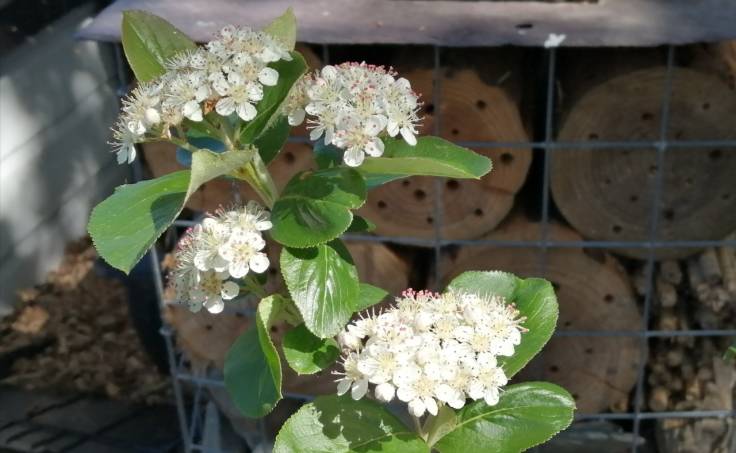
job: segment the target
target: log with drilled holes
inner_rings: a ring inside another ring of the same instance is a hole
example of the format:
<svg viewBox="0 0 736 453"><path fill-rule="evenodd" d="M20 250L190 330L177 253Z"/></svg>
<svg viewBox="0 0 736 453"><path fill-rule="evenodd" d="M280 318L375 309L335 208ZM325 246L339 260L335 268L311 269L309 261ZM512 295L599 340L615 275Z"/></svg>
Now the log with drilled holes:
<svg viewBox="0 0 736 453"><path fill-rule="evenodd" d="M519 77L518 58L510 57L498 60L496 67L459 68L445 69L440 82L440 103L433 105L433 70L425 68L399 69L401 75L411 81L413 89L422 95L424 121L423 134L435 134L434 119L440 114L440 136L449 140L470 141L525 142L528 138L522 123L518 105L517 88L509 88ZM516 193L524 183L531 160L531 150L526 148L476 149L475 151L493 158L494 170L479 181L447 179L443 181L441 233L444 238L461 239L476 238L496 227L506 216L512 207ZM377 225L376 233L384 235L428 238L435 237L435 178L414 177L387 184L372 191L362 213Z"/></svg>
<svg viewBox="0 0 736 453"><path fill-rule="evenodd" d="M635 385L641 345L637 337L597 337L555 337L521 375L523 379L540 379L553 381L565 387L575 398L580 413L594 413L607 410L626 411L630 391ZM614 258L596 249L585 250L579 249L551 248L547 252L546 261L547 269L546 276L555 286L560 306L559 330L638 330L641 326L641 318L629 278ZM445 255L442 264L444 284L465 270L500 269L525 277L543 276L540 271L541 250L532 248L496 248L484 246L460 248L455 254ZM515 217L502 225L487 238L503 240L537 240L540 233L538 224ZM552 223L548 236L554 240L573 241L581 239L574 231Z"/></svg>
<svg viewBox="0 0 736 453"><path fill-rule="evenodd" d="M648 240L650 236L650 220L658 171L657 152L651 149L561 149L554 152L551 168L551 186L554 199L566 219L587 238L604 240ZM716 147L698 149L669 148L662 167L663 179L657 236L661 240L721 239L736 228L736 180L732 176L736 170L736 153ZM576 82L564 84L568 106L558 137L561 141L599 140L604 141L651 141L660 139L662 96L667 79L666 68L660 66L624 72L602 81L581 83L579 74L572 79ZM672 73L672 90L667 138L679 140L711 139L736 139L736 96L731 88L716 75L678 66ZM690 248L655 248L657 258L678 258L694 253ZM616 249L629 257L645 258L649 252L646 248Z"/></svg>

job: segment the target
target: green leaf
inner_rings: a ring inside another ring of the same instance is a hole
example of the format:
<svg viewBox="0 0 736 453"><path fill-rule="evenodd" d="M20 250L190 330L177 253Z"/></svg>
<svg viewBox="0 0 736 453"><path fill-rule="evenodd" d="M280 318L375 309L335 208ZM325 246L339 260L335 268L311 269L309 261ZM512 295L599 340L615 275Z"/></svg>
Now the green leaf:
<svg viewBox="0 0 736 453"><path fill-rule="evenodd" d="M306 374L314 374L330 366L336 360L340 353L337 343L333 338L322 339L311 333L303 323L286 333L283 342L283 350L286 359L291 368L301 375Z"/></svg>
<svg viewBox="0 0 736 453"><path fill-rule="evenodd" d="M227 174L247 163L253 155L253 149L214 153L204 149L193 153L191 171L187 170L171 173L155 179L118 187L114 193L95 208L91 214L88 230L100 255L112 266L128 273L158 238L171 224L181 211L188 197L204 183L219 176Z"/></svg>
<svg viewBox="0 0 736 453"><path fill-rule="evenodd" d="M288 247L310 247L330 241L345 232L351 224L353 219L352 209L356 209L363 205L367 192L364 181L356 171L348 168L335 168L310 172L303 172L295 175L285 188L281 197L274 205L272 212L273 229L271 233L274 240Z"/></svg>
<svg viewBox="0 0 736 453"><path fill-rule="evenodd" d="M356 233L360 233L369 232L373 231L376 227L376 225L365 218L357 215L353 215L353 221L345 232Z"/></svg>
<svg viewBox="0 0 736 453"><path fill-rule="evenodd" d="M286 46L289 50L293 50L296 44L297 28L297 23L296 18L291 7L289 7L282 15L273 20L270 24L265 27L262 31L270 35L275 39L279 41Z"/></svg>
<svg viewBox="0 0 736 453"><path fill-rule="evenodd" d="M514 355L510 357L498 357L499 362L509 378L516 374L520 370L540 351L550 338L555 329L558 317L558 303L551 283L543 279L533 278L521 279L511 274L495 271L486 272L470 271L462 274L455 278L448 286L448 290L487 295L501 295L509 302L515 303L520 313L528 319L521 325L530 330L522 335L521 345L516 346Z"/></svg>
<svg viewBox="0 0 736 453"><path fill-rule="evenodd" d="M728 347L723 356L723 360L734 361L736 358L736 343L735 343Z"/></svg>
<svg viewBox="0 0 736 453"><path fill-rule="evenodd" d="M359 288L359 293L357 307L356 311L361 311L383 301L388 294L388 292L378 287L365 283L360 283Z"/></svg>
<svg viewBox="0 0 736 453"><path fill-rule="evenodd" d="M457 426L440 439L433 447L441 453L484 453L488 452L501 453L515 453L523 451L545 442L569 426L573 419L575 404L569 393L562 388L551 383L539 382L532 382L508 386L502 394L499 403L494 406L489 406L482 401L477 401L466 406L457 413Z"/></svg>
<svg viewBox="0 0 736 453"><path fill-rule="evenodd" d="M450 142L437 137L428 136L419 138L416 146L411 146L403 140L388 138L384 139L385 149L382 157L367 157L359 168L366 178L376 181L394 179L401 176L418 175L458 178L466 178L477 179L491 171L492 165L491 160L466 148L460 147Z"/></svg>
<svg viewBox="0 0 736 453"><path fill-rule="evenodd" d="M303 57L297 52L291 51L292 61L281 60L268 65L279 73L278 83L274 86L264 87L264 95L262 100L256 105L257 113L256 117L245 125L240 134L240 140L242 144L252 143L268 129L274 125L279 117L278 113L282 104L290 91L293 84L307 71L307 66Z"/></svg>
<svg viewBox="0 0 736 453"><path fill-rule="evenodd" d="M283 147L287 140L291 129L285 116L280 116L270 128L265 131L253 142L258 151L263 161L267 166L275 158Z"/></svg>
<svg viewBox="0 0 736 453"><path fill-rule="evenodd" d="M279 318L282 308L288 301L277 295L272 295L260 301L257 312L255 327L251 328L239 336L226 355L224 370L225 386L235 405L245 416L257 418L268 414L282 397L281 391L282 379L281 363L276 349L269 335L270 328Z"/></svg>
<svg viewBox="0 0 736 453"><path fill-rule="evenodd" d="M222 175L226 175L242 167L250 161L256 151L253 147L242 150L235 150L218 153L203 149L196 151L192 154L191 177L187 198L203 184Z"/></svg>
<svg viewBox="0 0 736 453"><path fill-rule="evenodd" d="M359 291L358 274L348 251L338 239L329 243L306 249L298 249L285 247L282 251L280 261L282 274L293 300L303 317L306 327L319 338L333 337L342 329L356 310Z"/></svg>
<svg viewBox="0 0 736 453"><path fill-rule="evenodd" d="M278 435L273 449L274 453L359 453L372 452L393 453L429 453L429 448L426 443L378 403L367 400L354 401L349 397L321 396L303 407L286 421Z"/></svg>
<svg viewBox="0 0 736 453"><path fill-rule="evenodd" d="M190 182L190 170L176 172L151 180L139 182L135 184L119 186L112 195L95 207L91 214L88 226L88 230L99 254L112 266L128 273L147 251L158 237L166 230L182 209Z"/></svg>
<svg viewBox="0 0 736 453"><path fill-rule="evenodd" d="M457 427L458 418L454 410L447 405L439 406L438 414L433 417L428 417L422 430L427 434L427 442L430 446L435 444L440 439Z"/></svg>
<svg viewBox="0 0 736 453"><path fill-rule="evenodd" d="M126 57L137 79L142 82L149 81L165 73L165 62L179 52L195 49L197 45L183 33L168 22L159 17L144 11L131 10L123 12L121 31L122 35L121 39Z"/></svg>

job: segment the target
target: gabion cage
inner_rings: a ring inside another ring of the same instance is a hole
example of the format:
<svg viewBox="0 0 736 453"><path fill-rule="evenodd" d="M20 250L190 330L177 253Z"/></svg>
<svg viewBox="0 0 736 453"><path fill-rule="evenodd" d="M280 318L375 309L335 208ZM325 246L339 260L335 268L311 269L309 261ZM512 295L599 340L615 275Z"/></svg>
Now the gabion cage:
<svg viewBox="0 0 736 453"><path fill-rule="evenodd" d="M587 330L563 329L556 332L556 337L573 337L582 343L588 338L633 338L639 345L640 357L636 365L636 381L631 398L631 409L623 412L576 413L576 421L616 421L625 425L631 433L630 451L644 451L640 438L652 420L724 418L736 424L736 412L730 409L659 411L647 410L645 402L650 340L682 337L707 338L736 337L736 328L690 329L653 329L653 314L655 310L655 271L657 264L657 251L665 249L694 249L736 246L736 240L715 238L703 239L688 238L664 239L660 237L662 218L667 216L662 200L666 192L664 169L669 152L712 152L715 148L727 154L736 151L736 128L732 139L702 137L696 140L679 139L670 129L673 75L679 70L678 55L682 43L727 38L726 19L736 17L736 7L725 8L719 15L704 12L700 26L678 35L665 26L658 36L646 35L638 28L630 34L620 33L606 42L589 29L576 36L580 22L554 22L572 9L560 10L546 18L546 28L537 24L543 21L544 11L533 10L524 17L526 9L511 1L507 7L496 4L488 15L509 13L493 20L505 28L494 31L487 26L480 37L472 32L479 30L479 20L474 20L466 36L447 38L444 33L432 34L433 19L417 28L420 38L401 40L401 36L411 36L407 26L391 28L392 6L380 16L388 18L378 29L390 29L386 38L376 38L372 41L388 40L393 44L413 43L430 44L434 87L431 98L424 102L440 106L442 97L442 71L457 46L512 44L541 46L551 30L565 33L570 44L581 46L605 45L664 44L666 70L660 92L658 136L645 140L601 140L596 137L581 141L562 141L558 139L559 101L560 93L557 84L560 58L565 49L552 45L529 52L538 71L536 87L540 101L534 105L537 132L530 141L505 143L489 141L456 141L460 145L479 150L531 148L539 172L528 177L537 179L532 186L540 225L538 238L529 240L484 239L450 239L443 236L443 192L448 189L441 178L434 180L433 238L347 234L346 241L387 243L408 246L420 246L431 250L430 281L440 286L444 275L443 254L454 247L492 247L500 249L533 249L539 252L537 276L547 275L547 254L552 249L632 250L643 259L643 286L641 306L641 324L626 330ZM556 154L561 150L593 153L611 150L654 153L652 190L647 232L640 240L560 240L550 237L550 226L556 218L551 192L551 170ZM208 399L207 389L220 389L224 386L221 376L198 376L188 368L186 357L176 349L175 333L166 325L162 330L167 347L185 451L213 451L213 446L203 444L204 414ZM172 13L173 5L155 6L142 1L124 1L105 12L86 37L114 39L117 32L104 33L118 18L122 9L145 8L166 16L170 13L184 23L202 20L211 29L226 22L227 12L238 6L228 2L211 7L212 14L203 18L194 14L204 14L200 7L190 11L188 3ZM303 38L320 50L322 63L331 64L334 44L344 45L342 41L326 32L327 25L310 28ZM408 20L413 24L421 24L420 9L447 8L450 2L387 1L376 2L372 8L399 3L401 8L413 8L420 17ZM160 304L166 304L160 255L154 246L149 256ZM285 2L253 2L255 22L263 22L280 8L288 6ZM116 64L121 97L131 84L120 45L116 45ZM304 2L318 10L305 15L325 18L324 12L338 14L350 7L338 1L336 10L320 10L316 2ZM251 443L257 444L268 439L265 426L255 424ZM679 12L691 12L702 8L672 1L672 18ZM194 221L179 219L167 235L174 238ZM436 110L430 133L440 136L441 110ZM346 44L372 42L358 26L355 39ZM468 2L467 20L481 9L477 2ZM286 399L310 400L311 395L285 394ZM653 17L645 15L636 20L644 26ZM191 403L185 396L185 386L193 389ZM565 5L565 8L585 8L593 5ZM206 36L205 30L197 29L194 37ZM307 142L307 137L291 137L292 141ZM453 16L453 26L460 20L460 13ZM729 451L736 452L732 435ZM138 165L135 178L140 179L142 172ZM240 18L247 24L249 17L243 13ZM239 197L239 192L233 189L233 197ZM620 2L630 6L634 1ZM715 2L703 2L715 7Z"/></svg>

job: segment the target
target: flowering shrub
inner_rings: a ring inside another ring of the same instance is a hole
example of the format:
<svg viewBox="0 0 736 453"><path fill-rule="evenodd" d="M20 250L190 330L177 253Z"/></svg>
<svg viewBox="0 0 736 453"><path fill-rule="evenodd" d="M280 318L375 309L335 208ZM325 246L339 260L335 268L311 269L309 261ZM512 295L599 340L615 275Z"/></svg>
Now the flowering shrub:
<svg viewBox="0 0 736 453"><path fill-rule="evenodd" d="M223 312L230 300L247 295L260 298L253 327L238 338L225 359L225 382L235 404L246 416L261 417L270 412L282 397L282 359L299 374L314 374L338 363L336 395L319 397L303 407L284 424L273 447L276 452L340 452L367 451L404 452L516 452L542 443L570 424L575 406L568 392L552 384L537 382L507 385L510 379L537 354L552 335L557 319L557 303L551 284L543 279L523 279L501 272L467 272L454 279L443 293L407 290L389 307L375 308L388 295L383 289L360 282L350 254L339 238L344 232L370 232L372 223L352 213L363 205L370 189L386 182L414 175L477 179L491 171L490 159L436 137L418 137L420 99L407 80L388 68L349 62L309 73L303 58L294 49L297 25L290 10L261 31L228 25L202 48L162 19L142 12L125 12L122 25L122 46L139 83L125 100L114 133L113 147L120 163L135 161L137 144L150 141L169 141L191 155L191 168L119 188L92 212L88 229L101 256L112 265L128 273L179 214L190 195L206 182L221 176L250 185L261 199L220 209L187 232L178 245L172 280L179 301L195 311ZM307 120L318 170L298 173L279 194L267 167L281 149L292 127ZM288 294L267 294L264 285L270 262L264 251L267 239L283 245L279 263ZM291 325L279 352L270 337L272 325L283 322Z"/></svg>

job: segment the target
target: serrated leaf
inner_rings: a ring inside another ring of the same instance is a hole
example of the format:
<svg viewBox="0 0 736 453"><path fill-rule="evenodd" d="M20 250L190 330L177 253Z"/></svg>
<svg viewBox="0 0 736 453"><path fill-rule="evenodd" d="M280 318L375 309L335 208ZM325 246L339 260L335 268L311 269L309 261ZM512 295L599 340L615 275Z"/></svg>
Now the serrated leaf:
<svg viewBox="0 0 736 453"><path fill-rule="evenodd" d="M128 273L143 256L155 241L178 215L185 201L190 179L190 171L185 170L168 174L152 180L142 181L136 184L119 186L112 195L95 207L91 214L88 226L88 231L100 256L113 267Z"/></svg>
<svg viewBox="0 0 736 453"><path fill-rule="evenodd" d="M276 349L270 337L270 328L279 317L284 304L289 301L277 295L272 295L260 301L255 319L255 325L239 336L228 352L225 360L224 373L226 388L238 410L248 417L258 418L268 414L282 397L281 389L282 381L281 363Z"/></svg>
<svg viewBox="0 0 736 453"><path fill-rule="evenodd" d="M165 20L157 16L144 11L123 11L123 17L121 29L121 39L126 57L137 79L142 82L149 81L165 73L164 63L179 52L195 49L197 45L182 32Z"/></svg>
<svg viewBox="0 0 736 453"><path fill-rule="evenodd" d="M141 258L157 239L171 224L181 211L188 197L204 183L219 176L227 174L246 163L253 155L254 150L241 150L216 153L201 149L192 154L192 169L171 173L155 179L118 187L115 193L99 204L93 211L89 221L88 230L101 257L111 265L127 273Z"/></svg>
<svg viewBox="0 0 736 453"><path fill-rule="evenodd" d="M267 130L274 125L279 116L280 108L290 91L295 82L306 72L307 68L305 60L298 52L293 51L289 53L293 56L291 61L281 60L268 65L274 69L279 73L278 83L274 86L268 86L264 87L264 94L262 100L256 105L257 113L254 119L247 123L240 133L240 140L242 144L247 144L252 143Z"/></svg>
<svg viewBox="0 0 736 453"><path fill-rule="evenodd" d="M280 261L282 274L292 299L302 315L305 325L312 333L321 338L333 337L342 329L356 310L359 291L358 274L347 249L338 239L329 243L303 249L298 249L285 247L282 251Z"/></svg>
<svg viewBox="0 0 736 453"><path fill-rule="evenodd" d="M478 179L492 170L492 164L490 159L466 148L461 147L438 137L427 136L418 138L417 144L413 147L403 140L388 138L384 139L385 148L382 157L366 157L359 169L366 179L376 182L392 180L404 176L420 175L457 178Z"/></svg>
<svg viewBox="0 0 736 453"><path fill-rule="evenodd" d="M281 116L274 122L273 126L268 129L253 142L266 166L276 157L283 147L288 138L291 128L286 117Z"/></svg>
<svg viewBox="0 0 736 453"><path fill-rule="evenodd" d="M486 295L498 295L506 298L507 302L513 302L521 313L527 320L521 325L529 330L522 335L521 345L516 346L514 355L510 357L499 357L498 361L509 378L516 374L520 370L539 352L552 336L558 319L558 303L551 283L543 279L533 278L521 279L511 274L494 271L488 272L470 271L462 274L452 280L447 289L457 291Z"/></svg>
<svg viewBox="0 0 736 453"><path fill-rule="evenodd" d="M311 333L304 324L300 324L286 333L282 345L285 358L292 369L296 371L300 375L316 373L330 366L339 357L340 351L336 342L333 338L322 339Z"/></svg>
<svg viewBox="0 0 736 453"><path fill-rule="evenodd" d="M383 407L377 403L367 400L354 401L349 397L321 396L303 407L288 419L277 436L273 451L277 453L354 453L376 452L391 453L429 453L429 448L426 443Z"/></svg>
<svg viewBox="0 0 736 453"><path fill-rule="evenodd" d="M296 43L297 29L297 23L296 18L291 7L289 7L283 14L275 19L262 30L283 44L290 50L294 49Z"/></svg>
<svg viewBox="0 0 736 453"><path fill-rule="evenodd" d="M489 406L482 401L477 401L466 406L458 412L456 427L439 439L433 447L441 453L484 453L488 452L501 453L518 453L545 442L569 426L573 419L575 404L569 393L560 387L550 383L540 382L530 382L506 387L497 405Z"/></svg>
<svg viewBox="0 0 736 453"><path fill-rule="evenodd" d="M300 248L313 246L324 243L336 238L347 230L353 219L352 209L357 209L364 203L367 192L363 179L355 170L344 168L336 168L296 174L286 186L281 197L274 205L272 212L273 229L271 233L274 240L288 247Z"/></svg>
<svg viewBox="0 0 736 453"><path fill-rule="evenodd" d="M388 296L388 292L378 287L365 283L360 283L359 288L359 293L357 307L356 311L361 311L383 301Z"/></svg>

